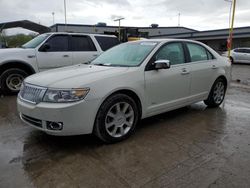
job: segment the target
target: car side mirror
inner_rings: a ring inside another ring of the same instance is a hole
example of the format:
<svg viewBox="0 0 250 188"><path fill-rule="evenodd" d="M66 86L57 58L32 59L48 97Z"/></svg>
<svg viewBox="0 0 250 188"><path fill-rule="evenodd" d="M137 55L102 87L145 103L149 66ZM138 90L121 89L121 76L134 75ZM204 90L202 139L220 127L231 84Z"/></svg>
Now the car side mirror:
<svg viewBox="0 0 250 188"><path fill-rule="evenodd" d="M164 69L169 69L170 67L170 61L168 60L158 60L154 62L154 66L155 70Z"/></svg>
<svg viewBox="0 0 250 188"><path fill-rule="evenodd" d="M46 52L47 51L51 48L50 44L46 43L42 45L40 49L40 51Z"/></svg>

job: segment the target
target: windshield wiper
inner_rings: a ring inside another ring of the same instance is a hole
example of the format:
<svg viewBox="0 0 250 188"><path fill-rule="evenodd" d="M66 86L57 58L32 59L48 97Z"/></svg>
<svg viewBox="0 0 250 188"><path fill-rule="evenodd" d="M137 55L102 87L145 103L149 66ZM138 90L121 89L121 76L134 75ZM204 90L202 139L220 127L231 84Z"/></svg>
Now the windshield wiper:
<svg viewBox="0 0 250 188"><path fill-rule="evenodd" d="M109 64L101 63L96 63L92 65L103 66L109 66Z"/></svg>
<svg viewBox="0 0 250 188"><path fill-rule="evenodd" d="M92 61L88 61L83 63L81 64L90 64L91 62Z"/></svg>

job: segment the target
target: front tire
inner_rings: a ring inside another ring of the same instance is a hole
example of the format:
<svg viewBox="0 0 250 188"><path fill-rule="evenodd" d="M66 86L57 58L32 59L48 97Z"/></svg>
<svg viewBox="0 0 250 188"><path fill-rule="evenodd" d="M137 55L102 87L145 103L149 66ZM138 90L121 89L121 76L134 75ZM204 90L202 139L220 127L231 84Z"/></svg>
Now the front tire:
<svg viewBox="0 0 250 188"><path fill-rule="evenodd" d="M95 135L103 141L107 143L113 143L121 141L129 137L134 131L139 118L139 113L138 108L134 100L130 97L124 94L116 94L111 96L106 100L104 102L101 106L97 114L95 122L94 131Z"/></svg>
<svg viewBox="0 0 250 188"><path fill-rule="evenodd" d="M4 94L16 94L20 91L21 85L24 79L24 78L28 76L28 72L27 74L24 70L17 68L11 68L6 70L1 74L0 79L0 91Z"/></svg>
<svg viewBox="0 0 250 188"><path fill-rule="evenodd" d="M227 89L226 86L226 81L224 79L220 78L218 78L214 83L209 94L208 99L207 99L203 102L209 107L218 107L223 101L225 96L226 90Z"/></svg>

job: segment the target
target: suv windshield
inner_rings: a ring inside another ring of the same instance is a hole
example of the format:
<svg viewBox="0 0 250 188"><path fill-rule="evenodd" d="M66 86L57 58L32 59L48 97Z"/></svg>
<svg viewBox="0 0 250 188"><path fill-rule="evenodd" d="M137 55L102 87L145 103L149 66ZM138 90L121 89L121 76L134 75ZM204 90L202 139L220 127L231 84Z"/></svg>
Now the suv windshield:
<svg viewBox="0 0 250 188"><path fill-rule="evenodd" d="M95 59L91 64L97 65L112 66L122 66L129 67L136 66L140 65L143 61L148 55L155 47L158 43L156 42L152 42L143 41L139 42L125 43L112 48L109 50L105 52Z"/></svg>
<svg viewBox="0 0 250 188"><path fill-rule="evenodd" d="M51 35L49 34L44 34L40 35L31 40L23 45L22 44L22 48L35 48L39 45Z"/></svg>

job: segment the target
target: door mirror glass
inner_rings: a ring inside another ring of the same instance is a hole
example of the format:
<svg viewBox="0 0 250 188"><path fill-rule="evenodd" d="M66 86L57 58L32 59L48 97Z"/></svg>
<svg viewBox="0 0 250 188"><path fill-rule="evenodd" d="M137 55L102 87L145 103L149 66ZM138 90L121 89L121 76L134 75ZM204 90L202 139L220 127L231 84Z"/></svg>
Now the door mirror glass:
<svg viewBox="0 0 250 188"><path fill-rule="evenodd" d="M44 43L40 49L40 51L46 52L47 51L51 48L50 45L51 44L46 43L45 44Z"/></svg>
<svg viewBox="0 0 250 188"><path fill-rule="evenodd" d="M161 69L169 69L170 67L170 61L168 60L158 60L154 62L154 66L156 70Z"/></svg>

